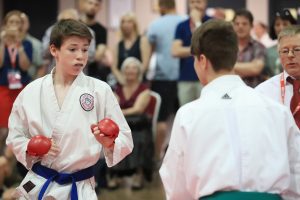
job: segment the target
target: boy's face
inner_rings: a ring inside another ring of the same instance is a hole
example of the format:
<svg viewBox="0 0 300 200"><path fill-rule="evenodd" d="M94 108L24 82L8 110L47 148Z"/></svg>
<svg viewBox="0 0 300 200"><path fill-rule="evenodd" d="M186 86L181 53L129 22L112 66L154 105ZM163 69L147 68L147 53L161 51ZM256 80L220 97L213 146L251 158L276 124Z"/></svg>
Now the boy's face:
<svg viewBox="0 0 300 200"><path fill-rule="evenodd" d="M78 75L83 69L86 65L88 60L88 53L89 43L88 39L76 36L71 36L66 38L65 38L59 50L58 48L57 48L52 45L50 46L50 50L56 61L56 67L61 69L65 75Z"/></svg>

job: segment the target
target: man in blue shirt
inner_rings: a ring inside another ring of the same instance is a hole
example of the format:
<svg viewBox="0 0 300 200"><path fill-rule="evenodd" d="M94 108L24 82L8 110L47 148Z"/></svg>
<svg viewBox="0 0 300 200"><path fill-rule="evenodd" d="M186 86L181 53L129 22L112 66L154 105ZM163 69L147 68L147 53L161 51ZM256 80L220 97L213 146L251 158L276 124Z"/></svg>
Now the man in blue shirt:
<svg viewBox="0 0 300 200"><path fill-rule="evenodd" d="M194 59L191 54L190 51L191 40L192 34L196 28L200 26L204 22L210 19L205 13L205 11L207 4L207 0L189 0L189 9L190 11L188 19L178 24L175 35L175 39L173 42L172 51L172 55L176 57L180 58L180 67L178 87L178 92L179 102L181 106L199 97L200 93L201 87L198 82L197 76L195 72L193 67Z"/></svg>
<svg viewBox="0 0 300 200"><path fill-rule="evenodd" d="M156 144L156 154L158 161L163 155L163 144L166 143L167 133L168 127L167 122L170 118L171 114L175 114L178 107L177 87L177 83L179 74L179 59L172 56L171 51L171 46L174 38L173 38L177 26L184 18L176 14L175 5L175 0L159 0L159 5L160 9L161 17L151 23L148 29L147 36L149 41L151 45L152 51L156 56L157 60L156 60L154 76L151 85L151 90L152 90L160 94L162 101L158 118Z"/></svg>

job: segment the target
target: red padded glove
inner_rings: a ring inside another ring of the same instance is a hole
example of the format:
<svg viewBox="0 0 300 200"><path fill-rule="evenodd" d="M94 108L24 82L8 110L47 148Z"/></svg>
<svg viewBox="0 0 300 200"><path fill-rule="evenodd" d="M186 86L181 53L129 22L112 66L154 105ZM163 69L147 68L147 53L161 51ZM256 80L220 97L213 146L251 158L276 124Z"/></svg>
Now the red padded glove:
<svg viewBox="0 0 300 200"><path fill-rule="evenodd" d="M27 146L27 153L32 156L42 156L46 154L47 154L51 147L52 142L50 141L52 140L42 135L37 135L33 137L32 137L29 142Z"/></svg>
<svg viewBox="0 0 300 200"><path fill-rule="evenodd" d="M100 132L106 135L107 136L112 137L116 137L114 138L118 137L119 132L119 128L117 124L112 120L108 118L105 118L100 121L99 121L98 125Z"/></svg>

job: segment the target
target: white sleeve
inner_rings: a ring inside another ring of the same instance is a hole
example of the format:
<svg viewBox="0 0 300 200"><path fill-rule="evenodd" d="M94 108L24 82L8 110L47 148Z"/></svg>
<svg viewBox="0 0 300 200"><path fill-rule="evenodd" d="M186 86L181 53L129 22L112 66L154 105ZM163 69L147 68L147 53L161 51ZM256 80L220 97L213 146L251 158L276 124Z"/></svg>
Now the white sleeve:
<svg viewBox="0 0 300 200"><path fill-rule="evenodd" d="M9 132L8 136L6 140L6 143L11 150L13 150L14 154L15 155L17 160L21 163L28 169L30 169L36 160L34 157L28 156L26 152L27 148L27 145L30 139L29 132L29 128L27 124L27 117L24 111L22 101L22 92L17 98L14 103L9 119Z"/></svg>
<svg viewBox="0 0 300 200"><path fill-rule="evenodd" d="M300 198L300 132L290 112L287 112L288 117L287 122L288 126L288 145L289 161L291 177L290 178L290 186L288 190L283 195L283 199L290 200L299 200Z"/></svg>
<svg viewBox="0 0 300 200"><path fill-rule="evenodd" d="M187 185L185 176L184 163L184 146L186 139L184 133L184 131L180 125L180 118L178 112L174 121L169 145L161 167L159 172L163 183L166 195L166 200L179 200L183 199L188 200L193 199L189 193L186 188Z"/></svg>
<svg viewBox="0 0 300 200"><path fill-rule="evenodd" d="M133 146L133 142L130 128L129 127L120 107L114 95L109 86L108 85L109 89L107 90L106 97L106 106L105 117L109 118L116 122L118 124L120 131L118 136L115 141L115 143L113 151L112 150L108 150L104 148L104 153L108 167L114 166L129 154L132 152Z"/></svg>

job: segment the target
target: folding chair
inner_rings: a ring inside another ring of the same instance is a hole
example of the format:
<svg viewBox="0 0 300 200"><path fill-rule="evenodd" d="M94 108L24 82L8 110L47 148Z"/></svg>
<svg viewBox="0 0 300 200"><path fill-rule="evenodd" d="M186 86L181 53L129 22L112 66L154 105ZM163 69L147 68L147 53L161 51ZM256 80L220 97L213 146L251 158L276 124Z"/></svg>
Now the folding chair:
<svg viewBox="0 0 300 200"><path fill-rule="evenodd" d="M145 112L152 120L152 127L153 141L155 141L157 128L157 124L158 116L161 104L161 98L159 94L157 92L151 91L150 94L151 96L149 104Z"/></svg>

